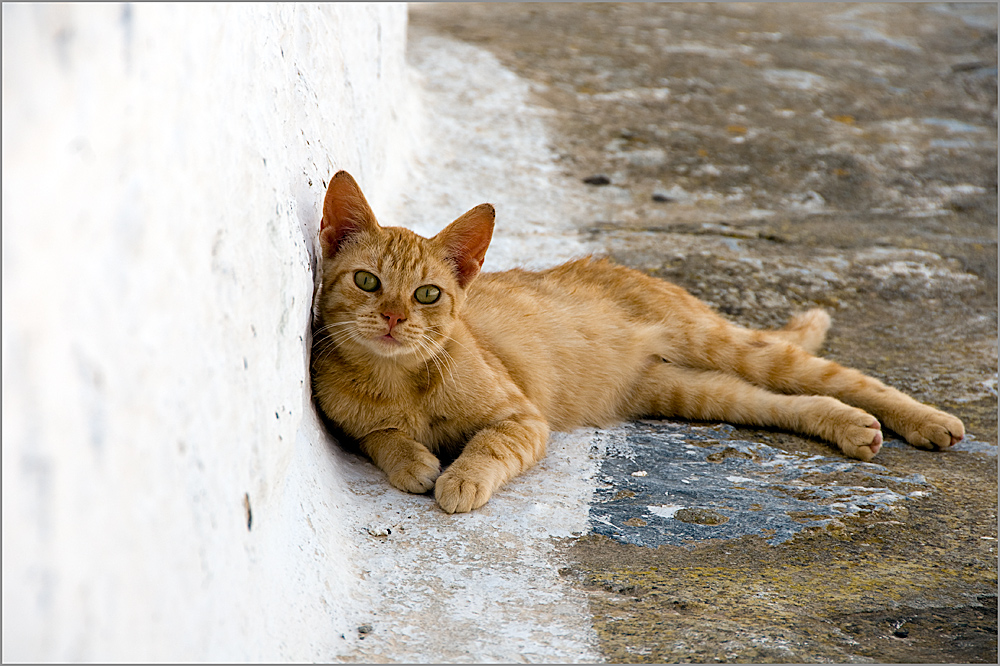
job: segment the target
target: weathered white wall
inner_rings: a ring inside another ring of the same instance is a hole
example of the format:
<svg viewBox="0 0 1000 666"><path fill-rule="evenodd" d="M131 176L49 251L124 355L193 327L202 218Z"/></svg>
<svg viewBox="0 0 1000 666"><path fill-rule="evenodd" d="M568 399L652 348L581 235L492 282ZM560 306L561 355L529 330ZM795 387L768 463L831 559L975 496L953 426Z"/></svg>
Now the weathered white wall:
<svg viewBox="0 0 1000 666"><path fill-rule="evenodd" d="M398 188L417 110L410 96L404 58L406 11L403 5L138 5L3 6L3 660L329 660L343 651L344 609L359 602L358 571L337 512L348 500L309 404L307 335L317 230L326 178L343 167L360 179L375 209ZM244 498L253 512L249 530Z"/></svg>

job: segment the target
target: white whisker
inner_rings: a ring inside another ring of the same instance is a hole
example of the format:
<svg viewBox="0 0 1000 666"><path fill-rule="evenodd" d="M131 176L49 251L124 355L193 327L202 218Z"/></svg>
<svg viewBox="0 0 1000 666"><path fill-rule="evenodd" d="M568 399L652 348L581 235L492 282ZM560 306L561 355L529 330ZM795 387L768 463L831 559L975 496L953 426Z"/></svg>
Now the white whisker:
<svg viewBox="0 0 1000 666"><path fill-rule="evenodd" d="M347 340L358 341L362 338L360 334L354 327L331 331L326 330L318 341L314 342L314 348L318 354L318 359L324 359ZM321 330L340 326L353 324L355 322L341 322L324 327Z"/></svg>
<svg viewBox="0 0 1000 666"><path fill-rule="evenodd" d="M429 336L425 333L422 333L418 341L422 349L429 351L428 357L435 365L440 376L444 377L444 370L447 370L453 384L454 382L454 375L451 368L447 362L447 352L442 348Z"/></svg>

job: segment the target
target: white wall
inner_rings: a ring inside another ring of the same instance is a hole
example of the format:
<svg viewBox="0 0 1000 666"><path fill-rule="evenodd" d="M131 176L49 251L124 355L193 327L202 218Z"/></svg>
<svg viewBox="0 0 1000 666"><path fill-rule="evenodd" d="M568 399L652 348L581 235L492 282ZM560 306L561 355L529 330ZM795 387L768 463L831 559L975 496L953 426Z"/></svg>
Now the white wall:
<svg viewBox="0 0 1000 666"><path fill-rule="evenodd" d="M3 660L328 660L343 651L344 609L358 601L358 574L337 515L347 498L309 404L307 336L317 229L325 180L344 167L362 183L375 209L398 188L417 110L410 96L404 60L406 10L404 5L137 5L3 6ZM248 530L244 497L249 496L253 523Z"/></svg>

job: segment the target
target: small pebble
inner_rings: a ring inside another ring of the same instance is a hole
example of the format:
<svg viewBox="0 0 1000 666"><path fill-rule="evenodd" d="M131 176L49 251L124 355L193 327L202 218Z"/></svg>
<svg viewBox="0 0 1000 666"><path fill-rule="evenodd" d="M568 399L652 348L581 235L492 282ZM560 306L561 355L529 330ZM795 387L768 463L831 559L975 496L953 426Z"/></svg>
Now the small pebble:
<svg viewBox="0 0 1000 666"><path fill-rule="evenodd" d="M952 72L960 72L971 71L987 67L987 63L980 61L959 63L951 66Z"/></svg>
<svg viewBox="0 0 1000 666"><path fill-rule="evenodd" d="M359 635L363 637L363 636L368 634L373 631L373 626L370 624L363 624L365 625L360 625L357 629Z"/></svg>
<svg viewBox="0 0 1000 666"><path fill-rule="evenodd" d="M590 185L601 186L610 184L612 182L608 176L601 174L597 175L591 176L583 179L583 182Z"/></svg>
<svg viewBox="0 0 1000 666"><path fill-rule="evenodd" d="M652 200L656 202L667 203L671 203L677 200L663 193L659 192L654 192L652 195Z"/></svg>
<svg viewBox="0 0 1000 666"><path fill-rule="evenodd" d="M392 534L392 528L387 525L373 524L366 527L366 531L372 536L377 537L387 537Z"/></svg>

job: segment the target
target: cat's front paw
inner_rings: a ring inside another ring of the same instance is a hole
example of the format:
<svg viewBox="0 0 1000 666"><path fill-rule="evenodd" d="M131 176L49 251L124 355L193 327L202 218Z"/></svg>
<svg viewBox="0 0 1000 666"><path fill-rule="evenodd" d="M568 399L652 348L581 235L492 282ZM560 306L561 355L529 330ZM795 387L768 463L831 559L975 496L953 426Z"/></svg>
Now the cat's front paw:
<svg viewBox="0 0 1000 666"><path fill-rule="evenodd" d="M964 438L964 426L961 420L944 412L930 407L925 407L904 427L901 433L911 445L924 449L935 450L943 450L952 447Z"/></svg>
<svg viewBox="0 0 1000 666"><path fill-rule="evenodd" d="M474 475L465 470L453 466L445 471L438 479L435 485L435 497L440 507L449 514L467 512L481 507L489 500L496 488L496 484L480 475Z"/></svg>
<svg viewBox="0 0 1000 666"><path fill-rule="evenodd" d="M426 449L422 451L416 450L414 457L398 465L387 475L390 482L394 487L411 493L420 494L425 493L435 486L435 482L440 475L440 464L437 458Z"/></svg>

